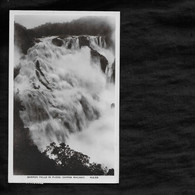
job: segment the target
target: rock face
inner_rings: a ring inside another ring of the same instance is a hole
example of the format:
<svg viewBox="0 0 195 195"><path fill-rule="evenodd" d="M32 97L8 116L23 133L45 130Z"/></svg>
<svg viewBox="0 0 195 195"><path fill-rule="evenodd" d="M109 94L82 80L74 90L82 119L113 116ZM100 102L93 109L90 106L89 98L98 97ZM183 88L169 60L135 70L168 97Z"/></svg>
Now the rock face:
<svg viewBox="0 0 195 195"><path fill-rule="evenodd" d="M90 46L90 43L88 39L86 38L88 37L83 36L79 36L79 44L80 48L83 46Z"/></svg>
<svg viewBox="0 0 195 195"><path fill-rule="evenodd" d="M52 43L55 45L59 47L63 45L63 41L59 38L54 38L53 40L52 38Z"/></svg>
<svg viewBox="0 0 195 195"><path fill-rule="evenodd" d="M52 43L58 46L61 46L62 44L62 38L64 41L64 47L67 49L78 49L84 47L88 47L90 48L91 58L95 61L99 61L100 66L103 73L106 73L106 70L109 63L106 57L98 52L97 49L96 51L97 47L101 48L105 48L106 47L106 43L104 38L100 36L92 36L83 35L79 36L66 36L65 38L62 36L59 37L52 40ZM112 80L114 80L113 78Z"/></svg>
<svg viewBox="0 0 195 195"><path fill-rule="evenodd" d="M21 25L16 23L14 25L14 41L15 45L17 45L21 50L23 54L27 54L27 50L33 46L34 44L34 35L31 33L28 32L30 31Z"/></svg>
<svg viewBox="0 0 195 195"><path fill-rule="evenodd" d="M108 60L105 58L107 57L105 57L95 50L93 48L89 47L91 50L91 54L92 58L99 58L100 60L101 70L105 73L107 65L108 65Z"/></svg>
<svg viewBox="0 0 195 195"><path fill-rule="evenodd" d="M45 76L40 67L40 64L38 60L37 60L36 64L36 68L35 72L38 79L47 89L51 90L50 86L49 88L49 83ZM35 86L34 88L36 88Z"/></svg>
<svg viewBox="0 0 195 195"><path fill-rule="evenodd" d="M114 83L115 81L115 60L112 65L113 69L113 73L112 76Z"/></svg>
<svg viewBox="0 0 195 195"><path fill-rule="evenodd" d="M18 75L20 71L20 67L15 67L14 70L14 78Z"/></svg>

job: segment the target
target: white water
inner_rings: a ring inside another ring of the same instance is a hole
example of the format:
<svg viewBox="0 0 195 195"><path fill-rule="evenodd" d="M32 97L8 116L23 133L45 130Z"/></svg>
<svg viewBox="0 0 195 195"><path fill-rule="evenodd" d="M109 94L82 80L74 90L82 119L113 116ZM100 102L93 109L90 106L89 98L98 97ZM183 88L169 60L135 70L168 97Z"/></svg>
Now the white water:
<svg viewBox="0 0 195 195"><path fill-rule="evenodd" d="M52 142L56 142L58 144L62 142L69 144L72 149L83 153L89 156L92 162L101 163L109 167L114 167L114 109L110 107L114 100L114 84L109 82L106 74L101 71L100 64L91 58L90 49L87 47L79 47L78 37L70 37L63 39L63 45L60 47L53 45L51 41L53 37L41 38L41 42L35 44L28 52L25 58L16 61L20 63L15 66L21 67L20 72L15 79L15 96L21 100L24 110L20 111L20 116L24 124L25 128L29 128L31 137L33 141L38 147L41 152ZM90 42L90 46L108 59L108 66L110 67L114 60L113 54L106 46L106 42L102 37L88 36L87 38ZM71 42L71 48L67 45Z"/></svg>

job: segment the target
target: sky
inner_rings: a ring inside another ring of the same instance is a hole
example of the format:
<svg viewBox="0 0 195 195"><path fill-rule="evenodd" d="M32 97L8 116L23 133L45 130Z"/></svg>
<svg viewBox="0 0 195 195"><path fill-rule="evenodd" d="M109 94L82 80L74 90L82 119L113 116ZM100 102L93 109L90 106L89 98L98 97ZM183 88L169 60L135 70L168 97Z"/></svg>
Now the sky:
<svg viewBox="0 0 195 195"><path fill-rule="evenodd" d="M44 15L15 15L15 22L20 24L27 28L28 29L33 28L46 23L48 22L53 23L59 22L60 23L65 22L69 22L75 19L77 19L81 17L80 15L62 15Z"/></svg>

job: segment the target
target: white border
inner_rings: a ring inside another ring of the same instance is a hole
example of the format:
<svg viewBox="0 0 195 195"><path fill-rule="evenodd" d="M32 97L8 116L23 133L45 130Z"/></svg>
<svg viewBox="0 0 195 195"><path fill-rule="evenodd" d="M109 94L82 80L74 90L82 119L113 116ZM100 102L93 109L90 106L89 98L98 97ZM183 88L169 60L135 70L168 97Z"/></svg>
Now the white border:
<svg viewBox="0 0 195 195"><path fill-rule="evenodd" d="M10 10L9 17L10 15L9 25L10 29L9 30L9 126L8 124L9 130L9 135L8 164L8 182L11 183L119 183L119 87L120 65L120 12L116 12L84 11L21 11L17 10L17 11ZM116 59L115 63L116 67L115 76L115 95L116 99L115 114L115 157L114 176L86 176L76 175L72 176L68 175L67 176L63 175L56 175L58 176L51 175L47 175L47 178L42 178L46 176L38 175L14 175L13 172L13 102L14 94L13 96L14 86L13 72L14 68L14 19L15 15L67 15L90 16L111 16L115 17L116 24L115 27L115 53Z"/></svg>

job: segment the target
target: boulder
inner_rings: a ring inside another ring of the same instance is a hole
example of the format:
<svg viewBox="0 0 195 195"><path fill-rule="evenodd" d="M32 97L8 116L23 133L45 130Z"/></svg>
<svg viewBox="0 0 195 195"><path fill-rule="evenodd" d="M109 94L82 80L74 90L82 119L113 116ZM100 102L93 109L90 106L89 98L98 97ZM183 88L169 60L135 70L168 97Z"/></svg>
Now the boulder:
<svg viewBox="0 0 195 195"><path fill-rule="evenodd" d="M80 36L78 37L79 39L79 44L80 48L83 46L90 46L89 40L88 40L86 36Z"/></svg>
<svg viewBox="0 0 195 195"><path fill-rule="evenodd" d="M59 38L54 38L53 40L52 38L52 43L55 45L59 47L63 45L63 41Z"/></svg>

